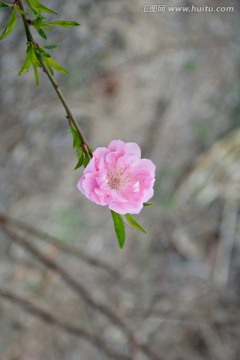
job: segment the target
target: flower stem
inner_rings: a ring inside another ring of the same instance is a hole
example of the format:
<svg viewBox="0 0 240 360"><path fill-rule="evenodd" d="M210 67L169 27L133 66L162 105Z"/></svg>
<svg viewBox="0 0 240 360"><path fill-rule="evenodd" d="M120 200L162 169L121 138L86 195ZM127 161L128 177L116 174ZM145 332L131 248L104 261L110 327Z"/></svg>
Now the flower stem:
<svg viewBox="0 0 240 360"><path fill-rule="evenodd" d="M91 148L88 143L85 136L82 131L69 106L61 90L59 85L55 79L50 72L44 61L43 57L37 53L37 57L40 63L43 70L46 74L50 81L56 93L62 104L65 109L67 116L66 116L69 121L70 125L72 123L76 129L81 139L83 150L86 153L91 157L92 157L92 152ZM37 45L32 35L29 25L28 21L24 13L21 14L23 21L26 35L28 43L32 43L31 44L36 46ZM18 4L20 8L24 11L24 8L22 0L18 0Z"/></svg>

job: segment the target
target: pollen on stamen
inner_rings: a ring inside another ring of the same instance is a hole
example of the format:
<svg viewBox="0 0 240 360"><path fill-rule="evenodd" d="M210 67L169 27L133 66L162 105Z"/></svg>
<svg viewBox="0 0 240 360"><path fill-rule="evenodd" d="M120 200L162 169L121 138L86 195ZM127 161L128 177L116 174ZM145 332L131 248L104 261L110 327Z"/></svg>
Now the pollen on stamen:
<svg viewBox="0 0 240 360"><path fill-rule="evenodd" d="M116 190L120 190L121 186L121 182L119 178L114 178L116 179L112 179L109 181L109 185L111 188L112 189Z"/></svg>
<svg viewBox="0 0 240 360"><path fill-rule="evenodd" d="M120 168L116 170L118 171L111 172L108 174L108 178L107 182L111 189L119 191L129 180L129 174L119 167Z"/></svg>

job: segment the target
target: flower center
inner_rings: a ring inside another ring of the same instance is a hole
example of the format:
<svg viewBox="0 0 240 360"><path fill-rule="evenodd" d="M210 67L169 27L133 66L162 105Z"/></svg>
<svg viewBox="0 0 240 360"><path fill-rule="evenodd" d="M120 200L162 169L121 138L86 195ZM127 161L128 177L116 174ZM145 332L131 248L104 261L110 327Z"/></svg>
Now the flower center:
<svg viewBox="0 0 240 360"><path fill-rule="evenodd" d="M117 166L114 170L110 171L112 170L108 171L107 179L108 183L108 184L111 189L119 191L129 180L129 173L121 166Z"/></svg>
<svg viewBox="0 0 240 360"><path fill-rule="evenodd" d="M121 179L119 178L121 177L110 177L109 180L109 185L111 188L112 189L116 190L120 190L122 183Z"/></svg>

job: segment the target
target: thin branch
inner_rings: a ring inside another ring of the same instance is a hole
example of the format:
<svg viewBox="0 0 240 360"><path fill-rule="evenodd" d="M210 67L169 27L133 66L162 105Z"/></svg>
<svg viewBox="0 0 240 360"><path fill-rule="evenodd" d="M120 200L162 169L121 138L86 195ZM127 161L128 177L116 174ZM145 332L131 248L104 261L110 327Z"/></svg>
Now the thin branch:
<svg viewBox="0 0 240 360"><path fill-rule="evenodd" d="M64 268L45 255L40 252L35 246L19 235L14 231L10 229L8 225L1 221L3 226L2 227L7 234L11 236L11 240L23 247L29 252L33 255L42 263L48 268L57 274L61 276L62 280L70 287L79 295L84 299L86 303L97 311L103 314L108 318L115 324L121 328L123 332L127 339L129 339L129 333L122 321L118 316L109 309L103 305L98 303L93 299L88 291L80 282L75 280ZM132 336L130 333L130 338Z"/></svg>
<svg viewBox="0 0 240 360"><path fill-rule="evenodd" d="M3 213L0 213L0 222L2 221L9 225L14 227L25 231L30 234L37 237L37 238L53 245L57 248L85 262L94 267L96 267L106 271L116 278L121 277L117 270L110 265L101 260L97 259L94 257L87 254L78 248L71 246L71 247L65 244L57 238L53 236L43 232L29 225L14 219Z"/></svg>
<svg viewBox="0 0 240 360"><path fill-rule="evenodd" d="M82 131L69 106L61 90L59 85L55 79L51 74L48 68L45 63L43 57L37 53L37 57L41 65L44 72L45 72L49 79L62 104L65 109L67 116L68 119L70 123L73 123L81 139L84 152L88 153L91 158L92 156L92 152L91 148L88 143L85 136ZM23 20L25 32L26 33L27 41L30 43L34 46L38 45L37 44L34 40L26 17L24 13L21 14ZM22 0L18 0L18 4L20 8L24 11L24 8Z"/></svg>
<svg viewBox="0 0 240 360"><path fill-rule="evenodd" d="M83 298L85 302L95 310L106 317L120 329L125 337L128 341L130 346L131 352L131 360L134 360L135 356L137 350L143 352L149 359L154 360L162 360L162 357L160 355L156 354L145 344L140 344L137 340L132 332L126 325L118 315L110 309L104 305L94 300L84 285L74 279L71 274L60 265L53 260L49 258L40 251L31 243L21 236L20 236L6 224L2 218L0 218L0 222L2 225L2 229L11 237L12 241L23 247L26 250L36 257L36 258L48 268L57 274L60 275L62 280L79 295Z"/></svg>
<svg viewBox="0 0 240 360"><path fill-rule="evenodd" d="M101 351L105 354L111 359L126 360L132 360L129 356L121 354L112 350L107 346L102 338L97 335L87 331L68 322L61 320L48 311L36 304L23 297L18 295L11 291L0 287L0 296L7 299L11 302L19 305L26 311L32 314L41 320L49 324L54 325L68 333L77 336L90 343Z"/></svg>

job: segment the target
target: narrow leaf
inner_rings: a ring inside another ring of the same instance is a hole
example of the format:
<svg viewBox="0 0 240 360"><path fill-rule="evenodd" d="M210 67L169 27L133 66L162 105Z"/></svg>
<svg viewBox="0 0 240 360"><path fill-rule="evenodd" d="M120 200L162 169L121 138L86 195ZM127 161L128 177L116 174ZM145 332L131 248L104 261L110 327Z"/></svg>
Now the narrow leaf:
<svg viewBox="0 0 240 360"><path fill-rule="evenodd" d="M29 49L29 50L31 57L32 63L36 65L37 67L41 67L41 64L40 64L35 52L35 49L37 49L32 47L32 45Z"/></svg>
<svg viewBox="0 0 240 360"><path fill-rule="evenodd" d="M82 145L82 142L81 137L80 137L78 132L73 123L70 123L70 127L69 130L72 136L73 142L73 147L77 153L78 161L77 166L76 164L75 169L77 169L83 165L85 167L86 167L90 160L90 158L88 154L84 153Z"/></svg>
<svg viewBox="0 0 240 360"><path fill-rule="evenodd" d="M125 241L125 229L123 221L121 215L111 210L111 213L113 220L115 232L117 236L118 242L121 249L123 248Z"/></svg>
<svg viewBox="0 0 240 360"><path fill-rule="evenodd" d="M25 60L21 69L18 74L20 76L25 73L29 71L30 66L32 63L32 59L30 50L28 47L27 52L27 54Z"/></svg>
<svg viewBox="0 0 240 360"><path fill-rule="evenodd" d="M43 47L46 48L44 49L51 50L58 47L60 45L58 44L50 44Z"/></svg>
<svg viewBox="0 0 240 360"><path fill-rule="evenodd" d="M16 24L17 18L17 11L16 7L14 8L13 8L12 12L6 27L5 28L1 36L0 35L0 40L1 40L7 37L13 30Z"/></svg>
<svg viewBox="0 0 240 360"><path fill-rule="evenodd" d="M70 126L70 131L72 135L73 141L73 147L74 149L77 145L81 145L81 139L80 139L77 131L74 125L72 123Z"/></svg>
<svg viewBox="0 0 240 360"><path fill-rule="evenodd" d="M45 62L52 67L58 71L64 73L64 74L68 74L68 71L61 66L51 57L44 57Z"/></svg>
<svg viewBox="0 0 240 360"><path fill-rule="evenodd" d="M35 77L36 86L38 86L39 82L39 78L38 67L41 67L41 65L38 60L34 50L33 47L30 47L29 51L30 53L32 63L34 71Z"/></svg>
<svg viewBox="0 0 240 360"><path fill-rule="evenodd" d="M83 152L83 149L81 145L77 145L76 147L75 145L75 149L77 154L78 159L82 156Z"/></svg>
<svg viewBox="0 0 240 360"><path fill-rule="evenodd" d="M11 7L14 5L6 3L2 1L0 3L0 9Z"/></svg>
<svg viewBox="0 0 240 360"><path fill-rule="evenodd" d="M81 25L78 22L72 21L58 20L60 21L50 22L49 21L48 25L57 26L63 27L66 28L78 26Z"/></svg>
<svg viewBox="0 0 240 360"><path fill-rule="evenodd" d="M40 12L33 4L31 0L26 0L29 10L36 16L39 16Z"/></svg>
<svg viewBox="0 0 240 360"><path fill-rule="evenodd" d="M33 63L33 66L35 77L36 86L38 86L39 82L39 78L38 67L37 65Z"/></svg>
<svg viewBox="0 0 240 360"><path fill-rule="evenodd" d="M81 167L83 163L84 157L83 153L82 155L79 159L77 164L76 165L74 169L75 170Z"/></svg>
<svg viewBox="0 0 240 360"><path fill-rule="evenodd" d="M91 158L88 153L85 153L83 163L84 168L86 168L86 167L91 159Z"/></svg>
<svg viewBox="0 0 240 360"><path fill-rule="evenodd" d="M36 47L35 49L35 53L38 55L46 57L50 57L50 56L45 50L40 47Z"/></svg>
<svg viewBox="0 0 240 360"><path fill-rule="evenodd" d="M32 25L36 28L37 32L46 21L46 18L42 16L37 16L37 18L36 19L32 21Z"/></svg>
<svg viewBox="0 0 240 360"><path fill-rule="evenodd" d="M47 39L47 35L46 34L42 29L42 28L37 29L36 27L36 29L41 37L46 40Z"/></svg>
<svg viewBox="0 0 240 360"><path fill-rule="evenodd" d="M145 229L129 214L126 214L125 217L129 225L142 232L146 234L147 233Z"/></svg>
<svg viewBox="0 0 240 360"><path fill-rule="evenodd" d="M46 65L49 70L52 76L53 74L54 76L54 71L52 67L50 65L46 64Z"/></svg>
<svg viewBox="0 0 240 360"><path fill-rule="evenodd" d="M51 26L49 24L45 24L45 22L42 26L43 28L47 30L51 30Z"/></svg>
<svg viewBox="0 0 240 360"><path fill-rule="evenodd" d="M16 10L19 12L23 15L28 16L29 14L21 9L22 8L16 7Z"/></svg>
<svg viewBox="0 0 240 360"><path fill-rule="evenodd" d="M29 0L33 5L36 8L41 12L44 12L53 14L57 15L58 14L54 11L50 9L41 3L37 0Z"/></svg>
<svg viewBox="0 0 240 360"><path fill-rule="evenodd" d="M154 205L154 202L147 202L143 203L143 206L145 207Z"/></svg>

